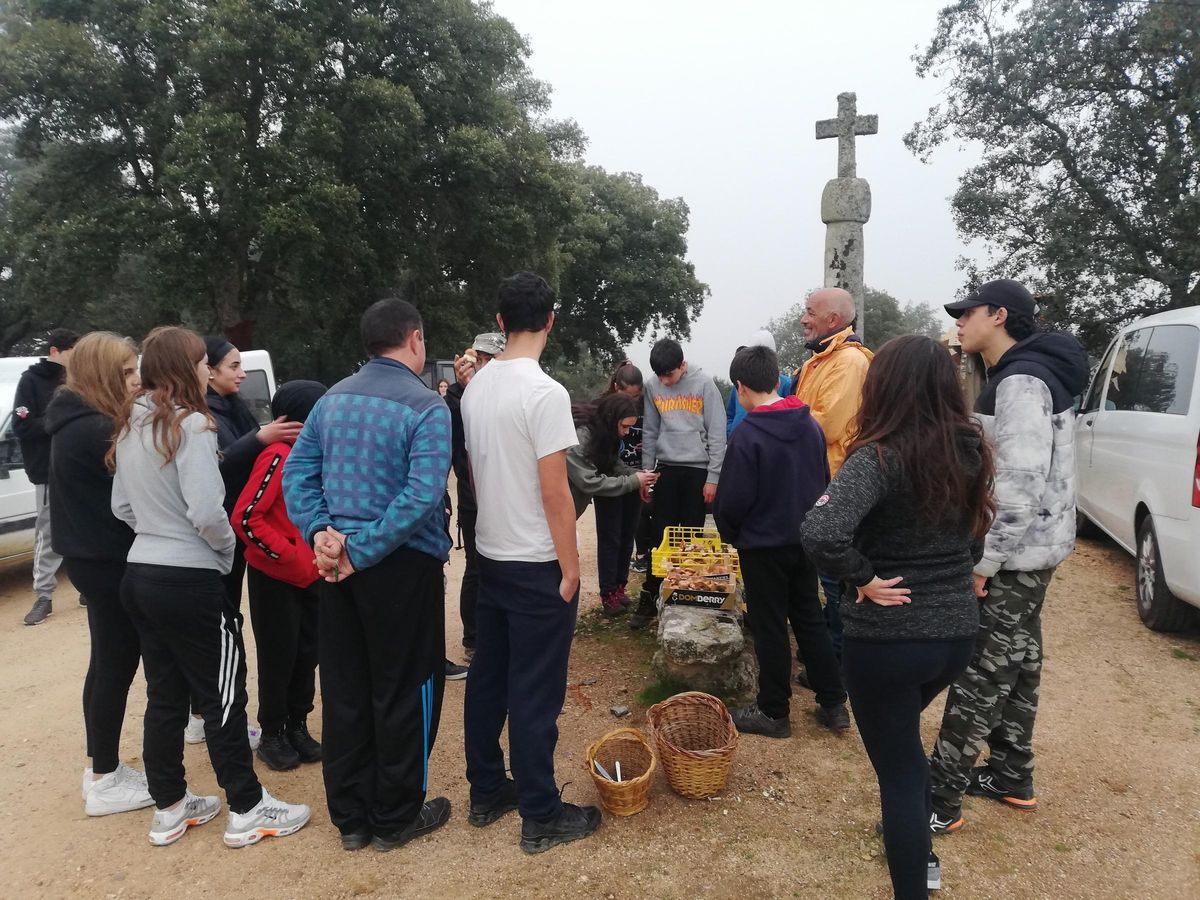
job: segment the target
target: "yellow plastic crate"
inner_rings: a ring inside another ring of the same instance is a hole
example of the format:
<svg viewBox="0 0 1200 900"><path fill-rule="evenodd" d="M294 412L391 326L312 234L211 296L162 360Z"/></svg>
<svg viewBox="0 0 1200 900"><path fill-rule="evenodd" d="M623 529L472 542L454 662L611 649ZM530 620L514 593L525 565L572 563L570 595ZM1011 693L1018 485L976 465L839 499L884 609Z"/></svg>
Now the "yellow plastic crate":
<svg viewBox="0 0 1200 900"><path fill-rule="evenodd" d="M696 574L741 574L736 550L723 542L716 529L707 527L670 526L665 531L661 544L651 552L651 571L655 576L664 577L672 571L680 569Z"/></svg>

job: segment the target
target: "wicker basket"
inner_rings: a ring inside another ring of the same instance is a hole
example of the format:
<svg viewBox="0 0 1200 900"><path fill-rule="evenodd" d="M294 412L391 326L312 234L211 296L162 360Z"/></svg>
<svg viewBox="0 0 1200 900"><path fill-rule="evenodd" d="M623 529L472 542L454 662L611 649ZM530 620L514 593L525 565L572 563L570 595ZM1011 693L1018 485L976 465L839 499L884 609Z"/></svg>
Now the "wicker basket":
<svg viewBox="0 0 1200 900"><path fill-rule="evenodd" d="M651 707L647 714L656 747L671 787L682 796L695 799L705 798L719 793L725 787L737 748L739 736L726 706L717 698L703 692L686 692L678 694Z"/></svg>
<svg viewBox="0 0 1200 900"><path fill-rule="evenodd" d="M648 804L651 782L657 762L652 745L641 732L632 728L620 728L610 732L589 746L585 755L585 765L595 784L603 807L610 813L621 816L630 816L642 811ZM609 781L597 773L594 764L597 760L611 776L616 777L616 762L621 761L622 782Z"/></svg>

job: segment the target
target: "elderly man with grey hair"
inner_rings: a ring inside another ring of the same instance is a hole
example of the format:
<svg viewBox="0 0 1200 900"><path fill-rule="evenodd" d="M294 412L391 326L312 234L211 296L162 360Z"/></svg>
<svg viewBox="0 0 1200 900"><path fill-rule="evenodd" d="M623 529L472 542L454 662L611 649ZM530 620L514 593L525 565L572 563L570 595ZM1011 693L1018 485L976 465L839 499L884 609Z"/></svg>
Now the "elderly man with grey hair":
<svg viewBox="0 0 1200 900"><path fill-rule="evenodd" d="M854 425L861 404L862 388L872 354L854 332L855 304L851 294L840 288L821 288L813 291L806 300L804 314L801 320L806 346L813 354L796 373L795 395L810 407L813 415L824 431L831 477L836 476L854 436ZM838 607L842 585L821 573L820 580L826 597L825 614L835 649L840 659L842 644L842 626ZM803 670L798 677L799 684L808 687L806 676Z"/></svg>

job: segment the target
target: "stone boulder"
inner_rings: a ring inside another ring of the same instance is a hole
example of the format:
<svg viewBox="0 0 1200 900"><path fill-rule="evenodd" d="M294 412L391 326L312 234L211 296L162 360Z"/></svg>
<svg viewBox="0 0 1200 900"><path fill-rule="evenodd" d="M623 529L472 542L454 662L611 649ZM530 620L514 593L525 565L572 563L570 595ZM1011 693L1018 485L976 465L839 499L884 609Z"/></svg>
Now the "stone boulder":
<svg viewBox="0 0 1200 900"><path fill-rule="evenodd" d="M702 691L720 696L736 706L752 702L757 690L757 665L752 646L746 639L738 616L732 613L695 607L668 605L663 608L659 616L658 639L660 646L652 661L657 676L684 684L688 689Z"/></svg>

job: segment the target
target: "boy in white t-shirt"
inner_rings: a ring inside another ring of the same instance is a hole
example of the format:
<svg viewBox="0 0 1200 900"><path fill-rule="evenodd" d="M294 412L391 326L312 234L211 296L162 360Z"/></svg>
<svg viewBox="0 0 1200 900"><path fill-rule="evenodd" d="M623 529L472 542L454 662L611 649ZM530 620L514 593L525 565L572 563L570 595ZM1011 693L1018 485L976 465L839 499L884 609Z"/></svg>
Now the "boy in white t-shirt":
<svg viewBox="0 0 1200 900"><path fill-rule="evenodd" d="M476 529L479 575L476 651L467 682L464 721L467 775L470 786L470 824L483 828L515 808L523 815L520 847L530 854L590 835L600 824L600 809L561 802L554 775L557 719L564 705L569 654L578 611L579 569L574 506L567 478L565 451L577 443L567 391L544 372L538 363L554 321L554 294L542 277L524 271L504 280L499 289L497 322L507 337L506 349L471 379L461 398L465 435L479 510ZM508 778L499 739L507 718L512 779Z"/></svg>

